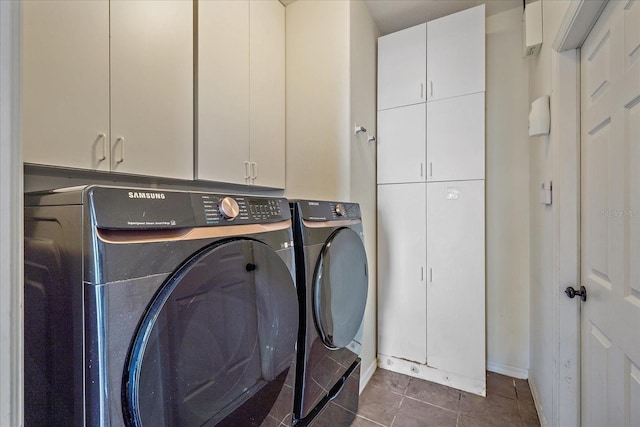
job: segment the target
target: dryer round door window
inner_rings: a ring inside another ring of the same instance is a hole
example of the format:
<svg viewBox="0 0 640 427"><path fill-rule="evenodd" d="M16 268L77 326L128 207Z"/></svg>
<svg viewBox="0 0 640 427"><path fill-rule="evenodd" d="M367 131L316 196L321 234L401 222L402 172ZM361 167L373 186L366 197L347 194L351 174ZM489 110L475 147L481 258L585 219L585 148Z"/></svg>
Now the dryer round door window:
<svg viewBox="0 0 640 427"><path fill-rule="evenodd" d="M317 262L315 270L313 288L313 306L316 325L323 341L329 348L342 348L347 346L355 337L361 325L365 308L368 290L368 277L366 253L362 241L357 233L349 228L341 228L333 233L324 245Z"/></svg>
<svg viewBox="0 0 640 427"><path fill-rule="evenodd" d="M284 384L294 358L298 324L297 296L291 274L285 263L273 249L263 243L248 239L239 239L214 245L194 255L167 280L155 297L141 323L131 349L124 375L123 402L128 425L148 427L169 426L260 425L270 411Z"/></svg>

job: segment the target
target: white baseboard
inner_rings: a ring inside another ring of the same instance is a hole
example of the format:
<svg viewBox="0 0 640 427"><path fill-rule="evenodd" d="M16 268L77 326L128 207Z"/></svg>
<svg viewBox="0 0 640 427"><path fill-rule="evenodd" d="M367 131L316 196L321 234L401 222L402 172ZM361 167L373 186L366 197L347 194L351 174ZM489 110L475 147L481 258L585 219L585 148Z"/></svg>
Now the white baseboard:
<svg viewBox="0 0 640 427"><path fill-rule="evenodd" d="M362 393L362 392L368 383L375 372L377 367L377 359L374 359L368 367L361 367L360 380L359 392Z"/></svg>
<svg viewBox="0 0 640 427"><path fill-rule="evenodd" d="M529 385L531 390L539 420L542 427L550 427L546 417L541 404L537 387L535 380L532 376L529 380Z"/></svg>
<svg viewBox="0 0 640 427"><path fill-rule="evenodd" d="M509 365L503 364L497 362L487 361L487 369L488 371L520 379L528 379L528 370L526 369L514 367Z"/></svg>

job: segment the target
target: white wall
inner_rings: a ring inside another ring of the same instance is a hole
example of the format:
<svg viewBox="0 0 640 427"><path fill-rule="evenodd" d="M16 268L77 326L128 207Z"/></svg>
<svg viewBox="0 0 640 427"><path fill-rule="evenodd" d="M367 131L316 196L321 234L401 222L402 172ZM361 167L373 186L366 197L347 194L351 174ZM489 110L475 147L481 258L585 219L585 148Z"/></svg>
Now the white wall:
<svg viewBox="0 0 640 427"><path fill-rule="evenodd" d="M546 206L539 203L539 183L545 179L553 179L553 144L561 143L553 134L549 136L533 137L530 142L530 287L531 309L530 326L530 379L542 425L553 425L558 413L557 400L558 394L557 377L559 373L557 354L556 330L559 326L554 324L556 317L555 311L558 285L554 283L554 210L556 205ZM543 0L543 44L539 56L531 59L530 68L529 100L531 101L543 95L552 95L552 53L551 46L570 2L565 0ZM552 124L557 113L552 110Z"/></svg>
<svg viewBox="0 0 640 427"><path fill-rule="evenodd" d="M286 134L287 142L286 197L354 201L361 204L365 236L365 244L370 268L369 295L365 316L362 358L361 387L376 367L376 277L375 273L376 247L376 211L375 144L367 144L365 135L355 136L353 130L355 121L372 131L375 129L375 75L377 30L364 4L360 1L335 0L331 1L298 1L286 6L286 93Z"/></svg>
<svg viewBox="0 0 640 427"><path fill-rule="evenodd" d="M487 279L486 283L487 325L487 362L489 370L526 379L529 364L529 143L527 134L528 112L528 61L522 57L521 33L522 25L522 8L515 8L486 18L486 76L486 235Z"/></svg>
<svg viewBox="0 0 640 427"><path fill-rule="evenodd" d="M367 8L361 0L351 0L350 5L350 81L351 125L359 124L369 130L367 135L361 133L357 136L351 131L350 158L350 199L360 203L363 213L363 224L369 269L369 295L365 315L365 323L361 358L363 362L361 377L365 383L376 369L377 341L377 249L376 232L377 228L376 153L376 143L367 141L368 135L374 135L376 131L377 44L378 30L371 17Z"/></svg>
<svg viewBox="0 0 640 427"><path fill-rule="evenodd" d="M350 148L349 38L349 3L345 1L298 1L286 6L286 197L291 198L303 198L337 200L348 200L350 191Z"/></svg>

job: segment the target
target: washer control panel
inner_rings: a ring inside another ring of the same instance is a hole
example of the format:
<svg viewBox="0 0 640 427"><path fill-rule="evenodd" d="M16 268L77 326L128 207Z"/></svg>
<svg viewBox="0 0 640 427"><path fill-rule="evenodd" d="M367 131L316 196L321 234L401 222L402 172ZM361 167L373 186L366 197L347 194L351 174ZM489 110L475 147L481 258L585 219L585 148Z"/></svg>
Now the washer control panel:
<svg viewBox="0 0 640 427"><path fill-rule="evenodd" d="M201 225L249 224L275 222L285 220L290 218L287 199L277 198L264 198L248 196L224 196L206 193L192 193L193 204L196 221Z"/></svg>
<svg viewBox="0 0 640 427"><path fill-rule="evenodd" d="M284 198L274 198L247 196L223 195L212 193L149 189L134 189L117 187L95 186L86 190L97 227L108 229L162 229L266 223L283 221L291 218L288 201Z"/></svg>

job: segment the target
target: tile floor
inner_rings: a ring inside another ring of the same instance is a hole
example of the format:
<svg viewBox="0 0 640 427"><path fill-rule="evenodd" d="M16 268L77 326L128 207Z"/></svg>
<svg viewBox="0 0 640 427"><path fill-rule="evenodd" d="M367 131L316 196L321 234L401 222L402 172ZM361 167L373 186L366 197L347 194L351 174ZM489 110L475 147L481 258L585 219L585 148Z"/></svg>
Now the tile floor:
<svg viewBox="0 0 640 427"><path fill-rule="evenodd" d="M487 373L487 398L481 397L436 384L378 368L360 397L359 410L350 426L355 427L415 427L420 426L459 427L514 426L523 427L540 426L528 382L493 373Z"/></svg>

